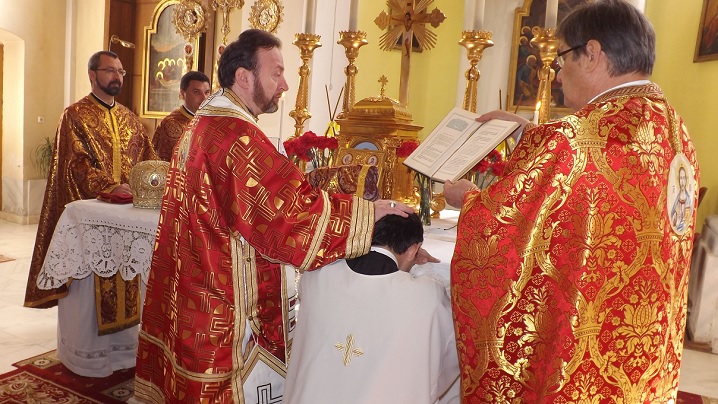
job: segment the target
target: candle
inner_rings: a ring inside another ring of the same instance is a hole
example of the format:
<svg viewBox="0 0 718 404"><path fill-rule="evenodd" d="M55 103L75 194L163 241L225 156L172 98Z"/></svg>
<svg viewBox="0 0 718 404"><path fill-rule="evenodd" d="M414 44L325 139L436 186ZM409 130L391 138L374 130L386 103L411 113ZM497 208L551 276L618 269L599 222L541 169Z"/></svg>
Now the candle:
<svg viewBox="0 0 718 404"><path fill-rule="evenodd" d="M316 4L316 0L308 0L306 9L305 28L305 33L314 34L315 28Z"/></svg>
<svg viewBox="0 0 718 404"><path fill-rule="evenodd" d="M474 25L473 29L478 31L483 29L484 18L485 0L475 0L474 17Z"/></svg>
<svg viewBox="0 0 718 404"><path fill-rule="evenodd" d="M533 122L534 124L538 124L539 118L539 112L541 105L541 101L539 101L538 103L537 101L536 107L533 118Z"/></svg>
<svg viewBox="0 0 718 404"><path fill-rule="evenodd" d="M547 0L546 13L545 24L545 28L555 28L557 24L558 4L558 0Z"/></svg>
<svg viewBox="0 0 718 404"><path fill-rule="evenodd" d="M358 6L359 0L351 0L350 6L349 19L349 31L357 31L358 27Z"/></svg>

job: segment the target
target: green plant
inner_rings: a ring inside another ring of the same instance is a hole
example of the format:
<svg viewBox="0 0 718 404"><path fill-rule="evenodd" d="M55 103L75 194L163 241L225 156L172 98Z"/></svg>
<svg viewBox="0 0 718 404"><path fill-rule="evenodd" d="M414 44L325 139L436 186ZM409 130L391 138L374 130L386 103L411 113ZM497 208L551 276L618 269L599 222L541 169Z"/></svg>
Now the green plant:
<svg viewBox="0 0 718 404"><path fill-rule="evenodd" d="M35 150L35 164L42 174L47 174L48 172L52 161L53 145L49 137L45 137L45 142L38 146Z"/></svg>

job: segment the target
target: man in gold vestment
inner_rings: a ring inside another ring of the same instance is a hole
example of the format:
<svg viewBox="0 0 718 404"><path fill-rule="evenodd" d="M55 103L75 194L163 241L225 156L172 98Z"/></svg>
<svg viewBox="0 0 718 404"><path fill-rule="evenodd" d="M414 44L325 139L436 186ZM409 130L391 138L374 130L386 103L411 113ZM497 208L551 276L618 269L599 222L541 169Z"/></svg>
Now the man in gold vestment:
<svg viewBox="0 0 718 404"><path fill-rule="evenodd" d="M65 365L74 372L84 376L101 377L111 374L113 370L134 366L134 360L117 360L116 353L134 354L136 344L131 337L122 340L123 332L99 336L94 301L81 300L81 290L95 296L95 275L76 280L58 289L43 290L38 287L37 280L56 225L65 205L76 200L97 198L98 193L131 194L128 179L131 168L139 161L157 158L148 137L138 117L127 108L115 102L114 98L121 90L125 73L121 62L113 52L101 51L91 56L88 63L88 73L91 84L91 93L65 109L58 126L55 138L51 165L38 228L25 297L25 307L46 308L60 304L58 311L58 355ZM129 293L139 290L139 276L122 288L117 289L117 283L125 282L118 273L114 278L102 278L103 287L97 289L109 294L125 289ZM135 313L134 324L115 324L114 330L126 330L139 322L140 299L127 299L127 306L116 308L126 313ZM77 324L69 325L63 320L66 316ZM115 360L110 363L110 352Z"/></svg>
<svg viewBox="0 0 718 404"><path fill-rule="evenodd" d="M461 371L462 403L552 403L667 403L676 399L686 316L688 274L696 217L695 206L688 203L682 225L673 225L670 214L676 200L697 199L699 176L695 150L680 116L667 102L659 87L648 80L655 60L655 35L644 15L624 0L597 0L575 8L557 27L559 80L562 84L566 102L576 113L526 130L510 158L505 176L481 192L465 180L445 185L447 203L462 207L455 252L451 265L452 303ZM505 113L495 112L479 117L513 119L527 126L528 120ZM683 188L690 197L680 196Z"/></svg>
<svg viewBox="0 0 718 404"><path fill-rule="evenodd" d="M210 80L204 73L197 71L191 71L183 75L180 82L180 95L183 101L183 105L174 110L162 120L156 129L152 138L152 143L157 154L160 159L166 161L170 161L172 153L176 144L183 132L187 124L191 121L200 105L210 94Z"/></svg>
<svg viewBox="0 0 718 404"><path fill-rule="evenodd" d="M277 111L279 98L287 88L279 40L267 31L249 29L226 47L219 61L218 74L221 90L209 97L180 139L170 164L144 307L137 358L135 399L148 402L232 402L239 403L280 402L295 323L296 272L318 268L340 258L353 258L368 253L375 221L389 213L405 215L412 210L404 204L382 200L372 202L345 194L331 194L311 187L300 170L276 149L258 127L257 115Z"/></svg>

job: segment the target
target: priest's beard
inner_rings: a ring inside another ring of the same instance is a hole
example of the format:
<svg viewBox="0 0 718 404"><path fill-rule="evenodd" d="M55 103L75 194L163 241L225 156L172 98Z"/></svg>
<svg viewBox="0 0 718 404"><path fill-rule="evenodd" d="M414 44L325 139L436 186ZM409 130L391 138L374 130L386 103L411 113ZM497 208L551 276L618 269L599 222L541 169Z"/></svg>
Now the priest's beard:
<svg viewBox="0 0 718 404"><path fill-rule="evenodd" d="M116 96L120 93L122 86L122 82L118 80L112 80L107 86L103 86L98 83L98 86L102 91L111 96Z"/></svg>
<svg viewBox="0 0 718 404"><path fill-rule="evenodd" d="M273 100L276 97L268 97L265 92L257 76L255 76L254 85L255 89L252 96L255 105L259 106L263 113L275 113L278 109L278 101Z"/></svg>

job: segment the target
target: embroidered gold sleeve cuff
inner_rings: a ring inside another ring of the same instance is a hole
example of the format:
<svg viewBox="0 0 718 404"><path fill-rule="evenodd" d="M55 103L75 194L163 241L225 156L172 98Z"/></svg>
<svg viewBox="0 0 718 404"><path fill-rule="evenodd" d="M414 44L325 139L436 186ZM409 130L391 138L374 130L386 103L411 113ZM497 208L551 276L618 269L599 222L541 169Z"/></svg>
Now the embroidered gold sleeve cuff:
<svg viewBox="0 0 718 404"><path fill-rule="evenodd" d="M370 250L375 220L374 203L365 199L354 197L353 200L351 224L347 240L346 251L346 257L351 258L367 254Z"/></svg>

